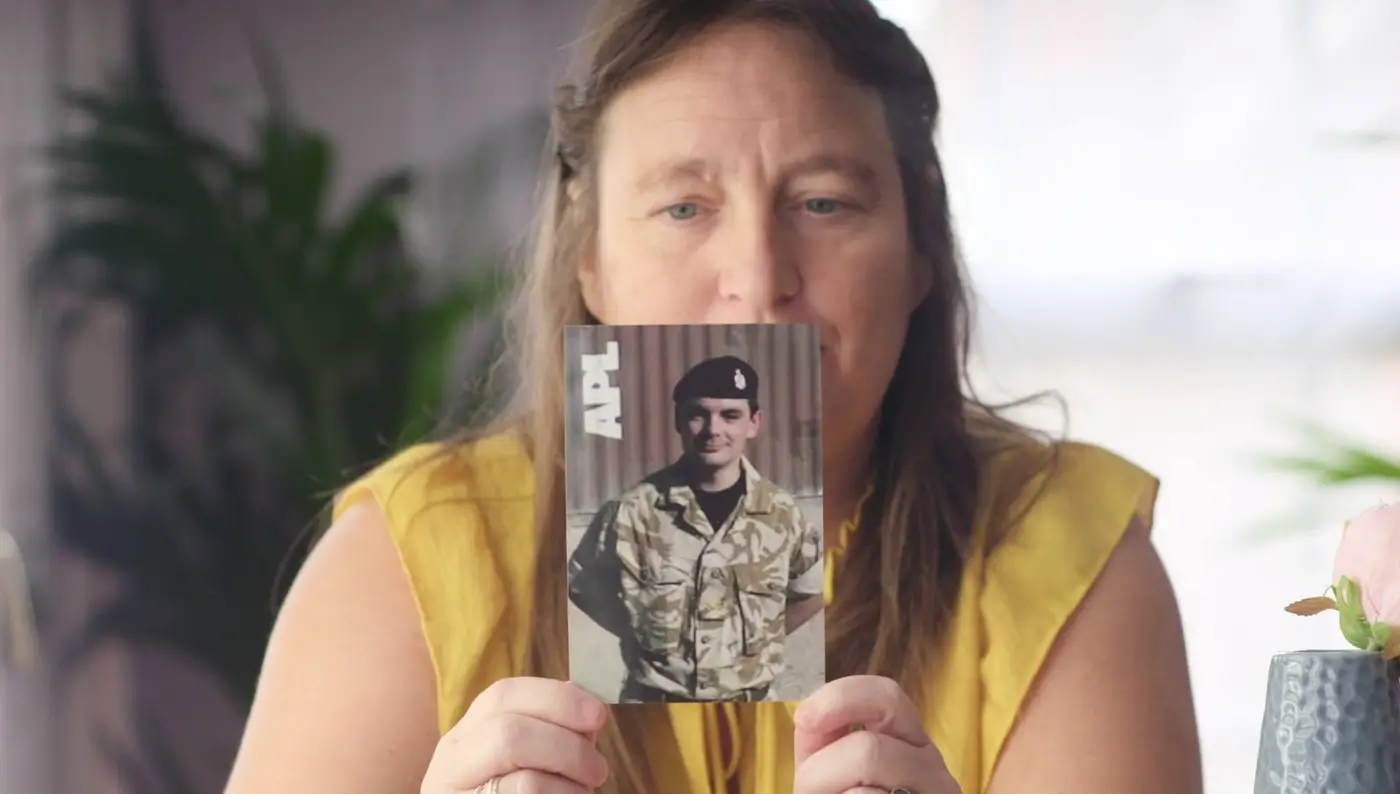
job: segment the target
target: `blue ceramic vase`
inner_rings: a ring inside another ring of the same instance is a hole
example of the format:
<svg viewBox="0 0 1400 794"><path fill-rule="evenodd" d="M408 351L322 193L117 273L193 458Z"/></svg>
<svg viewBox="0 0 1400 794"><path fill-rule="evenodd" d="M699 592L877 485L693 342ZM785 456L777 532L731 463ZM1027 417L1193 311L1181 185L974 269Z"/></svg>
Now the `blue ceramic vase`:
<svg viewBox="0 0 1400 794"><path fill-rule="evenodd" d="M1395 794L1400 791L1400 703L1397 699L1395 664L1386 662L1379 654L1359 651L1304 651L1276 655L1270 666L1254 790L1256 794Z"/></svg>

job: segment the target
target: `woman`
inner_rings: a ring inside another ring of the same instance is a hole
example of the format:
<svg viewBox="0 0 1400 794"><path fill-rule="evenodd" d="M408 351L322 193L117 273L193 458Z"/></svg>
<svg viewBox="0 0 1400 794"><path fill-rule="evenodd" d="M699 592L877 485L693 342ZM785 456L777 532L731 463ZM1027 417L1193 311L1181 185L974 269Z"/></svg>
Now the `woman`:
<svg viewBox="0 0 1400 794"><path fill-rule="evenodd" d="M1042 444L962 394L966 308L933 133L939 103L927 66L906 35L863 0L626 0L601 8L580 78L561 98L518 354L526 377L519 401L499 426L447 445L414 448L344 492L331 529L301 573L279 619L228 793L572 792L971 792L1191 793L1202 785L1178 610L1148 535L1157 483L1134 465L1092 446ZM561 327L586 322L625 324L765 322L816 323L822 336L826 521L834 577L827 623L829 684L795 708L787 704L675 705L609 709L562 679L567 678L561 468Z"/></svg>

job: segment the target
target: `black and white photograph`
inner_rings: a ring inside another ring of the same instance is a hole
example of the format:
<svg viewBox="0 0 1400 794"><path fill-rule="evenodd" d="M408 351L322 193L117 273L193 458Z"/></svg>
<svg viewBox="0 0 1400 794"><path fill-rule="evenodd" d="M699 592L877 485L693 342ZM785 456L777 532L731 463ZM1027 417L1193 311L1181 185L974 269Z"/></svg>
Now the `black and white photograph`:
<svg viewBox="0 0 1400 794"><path fill-rule="evenodd" d="M565 448L570 670L573 682L609 703L796 701L825 683L823 608L825 585L822 512L820 348L816 328L802 325L699 325L691 326L573 326L565 329Z"/></svg>

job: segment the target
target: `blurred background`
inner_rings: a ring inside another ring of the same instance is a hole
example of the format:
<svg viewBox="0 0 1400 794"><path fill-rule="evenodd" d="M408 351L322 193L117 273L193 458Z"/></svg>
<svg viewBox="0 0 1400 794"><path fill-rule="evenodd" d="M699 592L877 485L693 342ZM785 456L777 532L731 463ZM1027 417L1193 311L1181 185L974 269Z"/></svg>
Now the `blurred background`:
<svg viewBox="0 0 1400 794"><path fill-rule="evenodd" d="M525 225L549 92L587 8L583 0L148 0L4 0L0 12L0 523L0 794L219 792L240 732L274 602L326 497L343 479L431 428L434 417L489 402L477 378L496 341L498 295L511 279L508 255ZM912 32L934 66L944 98L942 149L967 262L982 300L975 376L985 396L1001 399L1053 388L1066 398L1068 423L1048 401L1026 415L1046 427L1114 448L1164 479L1155 534L1184 610L1210 794L1250 789L1268 656L1283 649L1342 646L1334 620L1291 618L1282 606L1324 589L1341 520L1400 489L1400 5L1392 0L883 0L878 5ZM31 589L7 544L17 539Z"/></svg>

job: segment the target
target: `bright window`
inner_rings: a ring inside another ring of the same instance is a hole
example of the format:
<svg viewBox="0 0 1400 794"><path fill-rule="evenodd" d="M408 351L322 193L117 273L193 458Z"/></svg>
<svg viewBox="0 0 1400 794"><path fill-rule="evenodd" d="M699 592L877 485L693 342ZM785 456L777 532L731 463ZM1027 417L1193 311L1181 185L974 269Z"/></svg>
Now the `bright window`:
<svg viewBox="0 0 1400 794"><path fill-rule="evenodd" d="M1128 340L1255 340L1331 333L1342 344L1372 338L1400 301L1400 104L1400 6L1388 0L1309 4L1232 0L1183 4L1176 0L1065 0L1053 3L1004 0L885 0L876 4L910 29L934 66L945 105L941 136L956 217L975 280L994 316L1045 339L1098 320L1116 324Z"/></svg>

